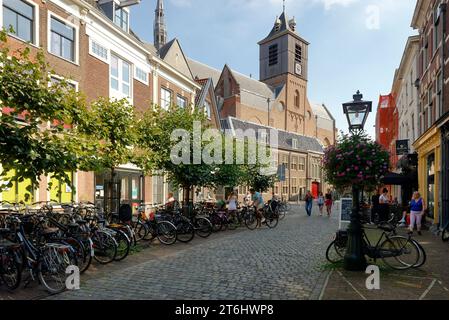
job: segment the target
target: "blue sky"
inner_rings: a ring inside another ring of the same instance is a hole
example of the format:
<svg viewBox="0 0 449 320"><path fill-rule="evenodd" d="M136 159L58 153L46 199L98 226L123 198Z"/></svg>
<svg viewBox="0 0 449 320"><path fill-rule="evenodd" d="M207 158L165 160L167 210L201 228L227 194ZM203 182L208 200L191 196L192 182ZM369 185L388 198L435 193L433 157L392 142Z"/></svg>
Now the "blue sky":
<svg viewBox="0 0 449 320"><path fill-rule="evenodd" d="M343 114L341 104L350 100L357 89L364 93L364 99L373 101L374 108L366 126L367 131L374 137L374 123L379 94L388 94L391 89L394 72L399 65L407 37L417 33L410 25L416 1L412 0L286 0L286 12L289 17L296 16L298 33L311 43L309 47L309 76L308 95L311 102L325 103L329 108L337 120L337 127L347 132L347 123ZM273 25L276 16L282 12L282 0L164 0L167 27L169 39L178 38L186 55L221 70L225 63L242 73L258 78L259 70L259 54L257 42L267 36ZM141 4L132 8L131 25L135 32L144 40L153 42L153 23L156 0L142 0Z"/></svg>

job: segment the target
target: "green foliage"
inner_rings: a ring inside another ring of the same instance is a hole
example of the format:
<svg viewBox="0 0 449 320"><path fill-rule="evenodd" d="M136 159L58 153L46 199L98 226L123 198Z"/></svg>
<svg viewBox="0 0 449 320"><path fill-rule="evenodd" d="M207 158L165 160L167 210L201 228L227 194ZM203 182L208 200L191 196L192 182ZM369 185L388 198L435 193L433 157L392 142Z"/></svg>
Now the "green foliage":
<svg viewBox="0 0 449 320"><path fill-rule="evenodd" d="M171 134L176 130L185 130L190 133L190 157L193 163L193 130L194 122L197 121L201 123L201 135L208 128L207 121L203 111L198 109L192 110L185 108L181 108L174 106L167 110L153 104L142 116L140 121L137 122L137 146L135 162L149 174L154 170L161 170L167 173L169 182L175 187L189 188L194 185L201 186L209 186L213 185L213 177L212 173L216 166L206 164L202 161L200 164L176 164L171 161L171 151L180 142L171 140Z"/></svg>
<svg viewBox="0 0 449 320"><path fill-rule="evenodd" d="M0 178L8 182L7 173L13 169L17 172L15 179L22 181L30 178L32 185L38 185L40 175L52 174L55 178L71 185L70 178L67 173L78 169L81 160L89 149L83 136L77 136L76 131L66 129L81 124L85 118L86 109L83 97L78 94L67 81L63 80L56 82L51 82L51 74L54 74L45 60L42 50L32 57L29 47L12 52L8 49L6 32L0 30L0 106L1 110L0 123L0 159L2 167ZM0 184L0 191L6 186Z"/></svg>
<svg viewBox="0 0 449 320"><path fill-rule="evenodd" d="M87 170L102 171L106 169L112 170L120 165L133 161L133 147L136 141L136 136L135 125L136 121L133 107L129 103L126 99L118 100L112 100L104 98L100 98L91 104L90 110L85 116L85 121L78 128L79 132L87 136L95 146L95 153L84 159L81 164L83 168Z"/></svg>
<svg viewBox="0 0 449 320"><path fill-rule="evenodd" d="M324 170L327 181L340 190L353 185L357 185L368 190L372 190L380 184L380 180L389 171L389 153L383 149L381 145L369 139L366 134L358 135L342 135L336 145L326 149L323 161Z"/></svg>

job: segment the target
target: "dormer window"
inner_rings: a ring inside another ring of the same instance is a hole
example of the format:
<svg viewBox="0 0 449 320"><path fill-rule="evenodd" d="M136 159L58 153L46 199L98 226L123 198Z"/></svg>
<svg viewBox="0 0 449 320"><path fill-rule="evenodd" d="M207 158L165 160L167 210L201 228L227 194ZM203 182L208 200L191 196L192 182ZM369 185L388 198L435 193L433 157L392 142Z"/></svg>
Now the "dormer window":
<svg viewBox="0 0 449 320"><path fill-rule="evenodd" d="M127 32L128 32L129 20L129 13L125 9L121 8L115 10L114 23L118 26L123 30Z"/></svg>

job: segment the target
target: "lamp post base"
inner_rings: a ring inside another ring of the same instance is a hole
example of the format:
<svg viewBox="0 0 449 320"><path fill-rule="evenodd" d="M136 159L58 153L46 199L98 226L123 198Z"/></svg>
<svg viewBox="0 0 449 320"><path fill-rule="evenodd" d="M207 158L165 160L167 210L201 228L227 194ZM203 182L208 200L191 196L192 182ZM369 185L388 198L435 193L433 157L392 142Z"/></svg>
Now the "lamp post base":
<svg viewBox="0 0 449 320"><path fill-rule="evenodd" d="M367 266L363 245L363 238L362 225L360 221L360 212L359 189L355 186L353 186L353 208L351 216L351 222L348 228L348 239L347 250L346 254L344 258L344 269L348 271L365 271Z"/></svg>
<svg viewBox="0 0 449 320"><path fill-rule="evenodd" d="M348 241L347 252L344 258L344 269L348 271L365 271L367 266L367 262L363 251L363 246L362 233L361 226L353 225L352 226L352 222L348 229Z"/></svg>

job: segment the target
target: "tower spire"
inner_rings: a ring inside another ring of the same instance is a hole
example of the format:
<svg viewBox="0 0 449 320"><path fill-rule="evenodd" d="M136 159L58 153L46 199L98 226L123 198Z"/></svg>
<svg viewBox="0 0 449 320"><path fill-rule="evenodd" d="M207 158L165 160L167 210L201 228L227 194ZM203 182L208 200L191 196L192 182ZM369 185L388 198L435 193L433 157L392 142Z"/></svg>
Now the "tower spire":
<svg viewBox="0 0 449 320"><path fill-rule="evenodd" d="M155 11L154 32L154 44L157 50L158 50L163 46L166 44L167 36L167 34L165 22L165 18L163 0L157 0L157 6Z"/></svg>
<svg viewBox="0 0 449 320"><path fill-rule="evenodd" d="M286 8L285 4L285 0L283 0L283 13L285 13L285 8Z"/></svg>

